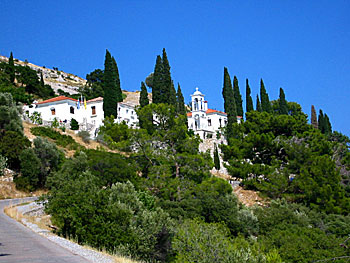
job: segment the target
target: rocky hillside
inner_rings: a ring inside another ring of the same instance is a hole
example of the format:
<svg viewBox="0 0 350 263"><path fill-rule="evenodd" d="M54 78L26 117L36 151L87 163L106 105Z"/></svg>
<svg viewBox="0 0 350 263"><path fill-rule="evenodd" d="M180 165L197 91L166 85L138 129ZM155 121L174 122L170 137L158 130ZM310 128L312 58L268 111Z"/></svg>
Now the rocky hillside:
<svg viewBox="0 0 350 263"><path fill-rule="evenodd" d="M26 61L21 61L15 58L14 61L15 65L27 66L36 71L38 75L43 74L44 82L52 87L57 94L58 89L60 89L71 94L77 94L79 88L86 84L86 80L75 75L74 74L66 73L62 71L54 69L50 69L48 68L35 65ZM0 55L0 62L7 62L8 58Z"/></svg>
<svg viewBox="0 0 350 263"><path fill-rule="evenodd" d="M24 61L24 62L14 58L15 65L27 66L36 71L38 75L43 74L44 82L52 87L54 91L58 94L58 90L60 89L70 94L77 94L79 88L85 85L87 81L84 79L73 74L67 73L59 70L38 66L34 64ZM139 91L133 92L122 90L126 97L123 102L134 105L139 105L139 101L140 93ZM8 57L0 55L0 62L8 62ZM151 102L152 97L150 92L149 95L149 99Z"/></svg>

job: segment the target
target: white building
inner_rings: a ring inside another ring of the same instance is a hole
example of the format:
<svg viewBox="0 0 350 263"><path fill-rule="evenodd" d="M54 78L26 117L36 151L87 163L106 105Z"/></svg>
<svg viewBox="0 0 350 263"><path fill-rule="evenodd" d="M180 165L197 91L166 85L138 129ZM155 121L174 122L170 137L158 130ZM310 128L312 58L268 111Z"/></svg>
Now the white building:
<svg viewBox="0 0 350 263"><path fill-rule="evenodd" d="M73 118L77 121L82 129L92 132L103 124L104 115L103 106L103 98L101 97L86 101L86 106L83 101L83 103L78 102L78 100L63 96L60 96L30 105L24 106L24 113L30 117L34 112L39 112L44 123L49 123L53 122L55 118L59 123L69 125Z"/></svg>
<svg viewBox="0 0 350 263"><path fill-rule="evenodd" d="M104 114L103 107L103 98L101 97L86 101L86 105L75 99L63 96L55 97L41 102L35 103L29 106L24 106L24 113L29 116L36 112L40 113L44 124L49 124L54 121L55 117L62 125L70 126L69 125L73 117L79 124L81 129L89 131L93 135L98 128L103 125ZM221 133L221 128L225 127L227 123L227 114L221 111L210 109L208 107L208 102L204 99L204 95L196 87L196 91L191 96L191 101L192 111L187 114L189 129L191 129L203 139L216 136L217 132ZM120 123L124 121L131 127L136 128L138 125L138 118L135 109L137 105L127 102L120 102L117 106L117 117L114 122ZM239 122L241 117L237 116Z"/></svg>
<svg viewBox="0 0 350 263"><path fill-rule="evenodd" d="M221 128L225 127L227 123L227 114L221 111L210 109L208 107L208 102L204 99L204 95L196 87L196 91L191 95L191 105L192 111L187 114L188 119L188 123L189 129L191 129L203 139L206 138L211 138L215 136L217 132L221 133ZM242 117L237 116L237 120L239 123Z"/></svg>
<svg viewBox="0 0 350 263"><path fill-rule="evenodd" d="M136 113L135 109L137 105L131 104L132 103L119 102L118 105L117 112L117 116L118 116L116 120L117 123L126 122L126 125L127 123L129 127L137 127L138 123L138 117Z"/></svg>
<svg viewBox="0 0 350 263"><path fill-rule="evenodd" d="M216 132L220 132L220 128L224 127L227 122L227 114L223 112L217 110L209 109L208 106L208 102L204 99L204 95L196 87L196 91L191 95L191 105L192 111L187 114L188 119L188 123L189 129L191 129L203 139L206 138L216 136Z"/></svg>

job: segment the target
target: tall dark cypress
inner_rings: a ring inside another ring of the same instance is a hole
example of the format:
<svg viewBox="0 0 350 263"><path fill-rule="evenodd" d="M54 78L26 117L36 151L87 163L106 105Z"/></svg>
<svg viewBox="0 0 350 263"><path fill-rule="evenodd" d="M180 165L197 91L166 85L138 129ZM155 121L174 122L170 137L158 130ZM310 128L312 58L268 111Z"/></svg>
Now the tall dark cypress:
<svg viewBox="0 0 350 263"><path fill-rule="evenodd" d="M226 130L227 134L227 138L229 138L233 136L233 124L237 122L237 117L235 101L233 91L232 84L230 76L226 67L224 69L224 81L223 88L222 92L224 100L224 105L225 111L227 114L227 118L228 120Z"/></svg>
<svg viewBox="0 0 350 263"><path fill-rule="evenodd" d="M216 170L220 170L220 160L218 150L216 143L214 146L214 165Z"/></svg>
<svg viewBox="0 0 350 263"><path fill-rule="evenodd" d="M103 103L104 117L107 117L113 115L115 118L117 115L117 101L118 99L116 89L117 89L116 84L116 78L114 72L115 68L113 64L112 59L110 52L107 49L106 51L104 67L104 99Z"/></svg>
<svg viewBox="0 0 350 263"><path fill-rule="evenodd" d="M42 72L40 72L40 86L42 87L46 86L45 85Z"/></svg>
<svg viewBox="0 0 350 263"><path fill-rule="evenodd" d="M325 114L324 117L325 132L323 132L327 135L330 135L332 132L332 128L329 118L327 114Z"/></svg>
<svg viewBox="0 0 350 263"><path fill-rule="evenodd" d="M7 71L10 77L10 81L13 83L15 79L15 69L13 57L13 53L11 51L10 56L8 62L8 69Z"/></svg>
<svg viewBox="0 0 350 263"><path fill-rule="evenodd" d="M288 107L287 102L285 98L285 94L283 89L281 88L280 87L279 100L279 114L283 114L288 115Z"/></svg>
<svg viewBox="0 0 350 263"><path fill-rule="evenodd" d="M270 113L272 109L271 106L268 94L267 93L262 79L261 78L260 87L260 93L261 105L262 111L268 112Z"/></svg>
<svg viewBox="0 0 350 263"><path fill-rule="evenodd" d="M173 93L172 87L173 89L172 82L170 71L170 67L165 48L163 48L162 59L162 66L163 64L162 71L162 77L161 96L161 102L163 103L167 103L172 104L172 102L169 103L169 98L174 99L174 94L176 97L176 93L177 92Z"/></svg>
<svg viewBox="0 0 350 263"><path fill-rule="evenodd" d="M162 103L161 89L162 85L162 77L163 67L162 60L161 56L158 55L156 61L155 67L153 75L153 81L152 86L153 84L152 91L152 102L155 103Z"/></svg>
<svg viewBox="0 0 350 263"><path fill-rule="evenodd" d="M325 121L323 112L320 108L318 118L318 129L322 132L320 133L325 133Z"/></svg>
<svg viewBox="0 0 350 263"><path fill-rule="evenodd" d="M167 103L174 106L176 111L177 107L177 102L176 91L174 87L173 81L171 81L171 86L169 91L169 95L167 101L164 101Z"/></svg>
<svg viewBox="0 0 350 263"><path fill-rule="evenodd" d="M253 101L251 95L251 90L249 86L248 79L246 79L246 112L249 112L254 110L253 105Z"/></svg>
<svg viewBox="0 0 350 263"><path fill-rule="evenodd" d="M178 114L185 115L186 115L186 111L184 97L181 90L180 84L178 82L177 95L177 110Z"/></svg>
<svg viewBox="0 0 350 263"><path fill-rule="evenodd" d="M311 108L311 125L316 129L318 129L318 125L316 111L314 105L312 105Z"/></svg>
<svg viewBox="0 0 350 263"><path fill-rule="evenodd" d="M112 56L112 61L113 71L115 82L115 90L116 94L117 102L122 102L123 100L121 87L120 82L119 72L117 64L115 59Z"/></svg>
<svg viewBox="0 0 350 263"><path fill-rule="evenodd" d="M261 104L259 98L258 94L256 97L256 111L261 112L262 112Z"/></svg>
<svg viewBox="0 0 350 263"><path fill-rule="evenodd" d="M234 101L235 99L236 110L237 116L242 116L243 118L243 103L241 94L239 89L238 80L236 76L234 76L233 85Z"/></svg>
<svg viewBox="0 0 350 263"><path fill-rule="evenodd" d="M149 103L148 94L147 89L144 82L141 82L141 89L139 101L140 107L143 107L148 105Z"/></svg>

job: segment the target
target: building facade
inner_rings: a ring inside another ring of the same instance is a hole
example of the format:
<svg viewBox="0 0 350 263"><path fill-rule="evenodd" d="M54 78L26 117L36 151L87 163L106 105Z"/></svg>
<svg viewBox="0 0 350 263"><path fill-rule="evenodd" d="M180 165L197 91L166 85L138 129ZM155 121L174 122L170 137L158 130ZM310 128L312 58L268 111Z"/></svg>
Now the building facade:
<svg viewBox="0 0 350 263"><path fill-rule="evenodd" d="M103 105L103 98L101 97L86 101L82 101L63 96L59 96L51 99L24 106L24 112L26 116L30 116L35 112L39 112L44 123L49 124L55 119L69 128L70 123L73 118L78 122L81 130L87 130L93 135L97 133L99 127L103 125L104 116ZM197 89L191 96L191 112L187 113L188 123L189 129L193 130L195 134L198 134L202 139L209 138L214 138L218 133L222 134L222 128L226 126L227 122L227 114L224 112L208 108L208 103L205 99L205 95ZM124 121L129 127L138 128L138 118L135 109L138 105L133 104L129 102L119 102L117 108L117 117L114 122L120 123ZM241 117L237 117L239 122Z"/></svg>
<svg viewBox="0 0 350 263"><path fill-rule="evenodd" d="M205 99L205 95L200 92L197 87L196 90L191 96L191 111L187 115L188 119L188 123L189 129L193 130L195 134L197 134L203 139L207 138L211 138L217 134L217 132L221 134L222 128L226 126L227 122L227 114L224 112L208 108L208 103Z"/></svg>

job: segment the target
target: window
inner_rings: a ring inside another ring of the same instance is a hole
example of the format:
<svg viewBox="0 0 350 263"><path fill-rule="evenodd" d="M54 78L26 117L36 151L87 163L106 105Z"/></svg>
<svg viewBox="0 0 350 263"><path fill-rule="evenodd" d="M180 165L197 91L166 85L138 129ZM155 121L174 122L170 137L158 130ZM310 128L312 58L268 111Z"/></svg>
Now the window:
<svg viewBox="0 0 350 263"><path fill-rule="evenodd" d="M208 119L208 126L211 126L212 125L211 120L212 119Z"/></svg>
<svg viewBox="0 0 350 263"><path fill-rule="evenodd" d="M118 110L120 113L121 109L120 106Z"/></svg>
<svg viewBox="0 0 350 263"><path fill-rule="evenodd" d="M92 111L92 115L96 115L96 107L95 106L91 106Z"/></svg>
<svg viewBox="0 0 350 263"><path fill-rule="evenodd" d="M74 107L71 106L70 109L70 113L73 114L74 114Z"/></svg>
<svg viewBox="0 0 350 263"><path fill-rule="evenodd" d="M126 113L128 113L128 111L130 110L126 109Z"/></svg>
<svg viewBox="0 0 350 263"><path fill-rule="evenodd" d="M50 111L51 109L51 114L54 115L56 114L55 109L56 108L51 108Z"/></svg>
<svg viewBox="0 0 350 263"><path fill-rule="evenodd" d="M220 117L219 122L219 126L222 127L222 125L221 121L222 121Z"/></svg>

